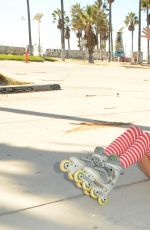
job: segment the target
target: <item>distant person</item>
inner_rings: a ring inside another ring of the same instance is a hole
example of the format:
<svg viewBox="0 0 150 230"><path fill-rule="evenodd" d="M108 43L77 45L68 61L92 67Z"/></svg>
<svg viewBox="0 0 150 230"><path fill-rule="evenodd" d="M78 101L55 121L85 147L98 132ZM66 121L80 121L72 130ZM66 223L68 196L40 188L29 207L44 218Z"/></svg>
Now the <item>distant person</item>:
<svg viewBox="0 0 150 230"><path fill-rule="evenodd" d="M150 39L150 28L143 28L142 33L143 33L142 37L144 37L148 39L149 41Z"/></svg>

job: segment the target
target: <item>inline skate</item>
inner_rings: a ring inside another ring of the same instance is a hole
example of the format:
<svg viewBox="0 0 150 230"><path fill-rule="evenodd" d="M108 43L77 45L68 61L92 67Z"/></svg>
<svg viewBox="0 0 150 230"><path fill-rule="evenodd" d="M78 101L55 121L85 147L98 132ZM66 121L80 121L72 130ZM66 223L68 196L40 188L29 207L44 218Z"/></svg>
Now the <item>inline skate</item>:
<svg viewBox="0 0 150 230"><path fill-rule="evenodd" d="M81 169L76 171L74 175L74 179L76 183L80 183L85 194L88 195L97 200L100 205L104 205L108 203L109 200L108 195L115 185L118 179L119 175L123 174L124 170L120 163L118 156L114 155L105 156L104 154L100 154L99 155L97 151L96 150L92 157L94 163L94 167L85 167ZM105 180L104 180L102 176L102 170L107 176Z"/></svg>

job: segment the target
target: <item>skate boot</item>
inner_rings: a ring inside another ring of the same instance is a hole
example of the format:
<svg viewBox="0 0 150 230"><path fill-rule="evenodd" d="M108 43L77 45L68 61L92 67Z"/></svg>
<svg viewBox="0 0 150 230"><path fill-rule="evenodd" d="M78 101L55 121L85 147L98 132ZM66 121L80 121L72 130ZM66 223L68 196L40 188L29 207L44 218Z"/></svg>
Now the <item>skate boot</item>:
<svg viewBox="0 0 150 230"><path fill-rule="evenodd" d="M111 174L111 179L107 180L109 181L104 181L101 175L101 167L103 166L98 166L93 168L88 167L84 167L82 170L78 170L75 174L74 177L75 181L82 184L82 190L83 188L85 194L88 195L97 200L100 205L104 205L108 203L109 197L108 199L108 195L115 185L117 181L120 174L123 174L123 168L120 164L119 159L117 156L113 155L109 156L106 156L106 160L105 161L103 167L106 172L107 173ZM110 178L110 175L107 177Z"/></svg>
<svg viewBox="0 0 150 230"><path fill-rule="evenodd" d="M94 166L95 169L99 169L97 170L100 171L104 174L105 174L106 180L107 182L111 180L112 180L112 170L107 167L106 168L107 157L104 153L104 148L102 147L96 147L94 150L94 154L92 155L92 159Z"/></svg>
<svg viewBox="0 0 150 230"><path fill-rule="evenodd" d="M97 177L95 177L95 183L90 192L91 197L97 199L97 200L100 205L106 205L104 204L108 203L108 195L114 187L115 186L117 181L118 181L119 176L124 174L124 169L120 163L119 158L118 156L114 155L110 155L108 156L107 157L107 162L105 162L105 167L106 167L108 172L110 172L111 176L111 178L107 183L101 184ZM94 172L93 173L94 175ZM110 179L110 176L109 177Z"/></svg>
<svg viewBox="0 0 150 230"><path fill-rule="evenodd" d="M85 168L85 163L79 159L75 157L70 157L69 160L62 160L60 163L60 170L65 173L68 173L68 177L71 181L72 179L73 181L74 177L75 172L83 168L84 166ZM81 185L77 184L78 187L81 187Z"/></svg>
<svg viewBox="0 0 150 230"><path fill-rule="evenodd" d="M103 177L105 177L105 181L107 181L107 182L111 180L112 180L112 172L109 168L105 167L105 162L107 162L107 157L104 153L104 148L102 147L96 147L94 150L94 154L89 154L80 158L82 161L86 162L86 166L91 168L95 168L93 169L97 170L103 174ZM79 173L80 176L82 174L82 170L80 170ZM79 179L81 184L82 184L82 180ZM78 173L77 174L78 176Z"/></svg>
<svg viewBox="0 0 150 230"><path fill-rule="evenodd" d="M100 147L96 147L94 151L94 154L89 154L81 158L79 158L86 162L88 163L88 162L94 166L92 167L100 166L104 166L104 162L108 159L107 158L104 153L104 148Z"/></svg>

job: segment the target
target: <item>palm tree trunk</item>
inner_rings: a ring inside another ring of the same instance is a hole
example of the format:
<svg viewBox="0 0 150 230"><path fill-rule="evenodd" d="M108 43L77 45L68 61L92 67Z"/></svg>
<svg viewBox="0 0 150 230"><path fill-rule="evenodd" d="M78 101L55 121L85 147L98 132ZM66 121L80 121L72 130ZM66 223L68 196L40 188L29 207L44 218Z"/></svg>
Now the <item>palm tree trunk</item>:
<svg viewBox="0 0 150 230"><path fill-rule="evenodd" d="M61 18L62 22L61 35L61 57L64 62L65 60L65 54L64 56L65 49L65 45L64 30L64 7L63 0L61 0Z"/></svg>
<svg viewBox="0 0 150 230"><path fill-rule="evenodd" d="M89 63L93 63L92 64L94 63L93 55L93 51L91 50L89 50Z"/></svg>
<svg viewBox="0 0 150 230"><path fill-rule="evenodd" d="M99 35L99 39L100 49L100 60L102 61L103 60L102 51L102 42L101 35Z"/></svg>
<svg viewBox="0 0 150 230"><path fill-rule="evenodd" d="M70 52L70 39L68 39L68 52Z"/></svg>
<svg viewBox="0 0 150 230"><path fill-rule="evenodd" d="M27 0L27 8L28 20L28 24L29 38L29 53L32 57L33 53L32 42L31 30L31 26L30 13L30 9L29 0Z"/></svg>
<svg viewBox="0 0 150 230"><path fill-rule="evenodd" d="M99 51L99 42L98 31L96 27L96 33L97 45L97 51Z"/></svg>
<svg viewBox="0 0 150 230"><path fill-rule="evenodd" d="M111 60L113 60L113 40L112 27L112 22L111 24Z"/></svg>
<svg viewBox="0 0 150 230"><path fill-rule="evenodd" d="M132 41L131 52L132 58L133 56L133 31L131 31L132 39Z"/></svg>
<svg viewBox="0 0 150 230"><path fill-rule="evenodd" d="M137 59L138 64L141 64L142 60L141 59L141 0L139 0L139 23L138 38L138 61Z"/></svg>

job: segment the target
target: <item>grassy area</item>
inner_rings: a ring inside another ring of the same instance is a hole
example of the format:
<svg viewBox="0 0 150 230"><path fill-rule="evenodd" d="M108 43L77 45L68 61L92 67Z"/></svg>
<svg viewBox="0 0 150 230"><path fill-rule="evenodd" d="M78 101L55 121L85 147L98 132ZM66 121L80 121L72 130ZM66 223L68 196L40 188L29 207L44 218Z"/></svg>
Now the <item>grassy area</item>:
<svg viewBox="0 0 150 230"><path fill-rule="evenodd" d="M13 85L18 85L31 84L31 82L27 82L17 81L0 73L0 86ZM59 60L60 59L50 57L46 57L34 56L29 56L29 62L42 62L47 61L54 62ZM0 54L0 60L9 60L20 61L24 61L25 63L26 59L25 61L25 56L23 55L10 55Z"/></svg>
<svg viewBox="0 0 150 230"><path fill-rule="evenodd" d="M0 54L0 60L10 60L21 61L25 61L25 55L13 55L9 54L9 55L4 54ZM57 61L59 60L57 58L47 57L33 56L29 56L29 61L36 62L44 62L45 60L48 61L52 62Z"/></svg>
<svg viewBox="0 0 150 230"><path fill-rule="evenodd" d="M48 57L44 56L46 57L44 57L45 61L56 62L56 61L60 61L60 58Z"/></svg>
<svg viewBox="0 0 150 230"><path fill-rule="evenodd" d="M4 74L0 74L0 86L13 85L18 85L31 84L28 82L23 82L17 81L8 77L3 75Z"/></svg>

